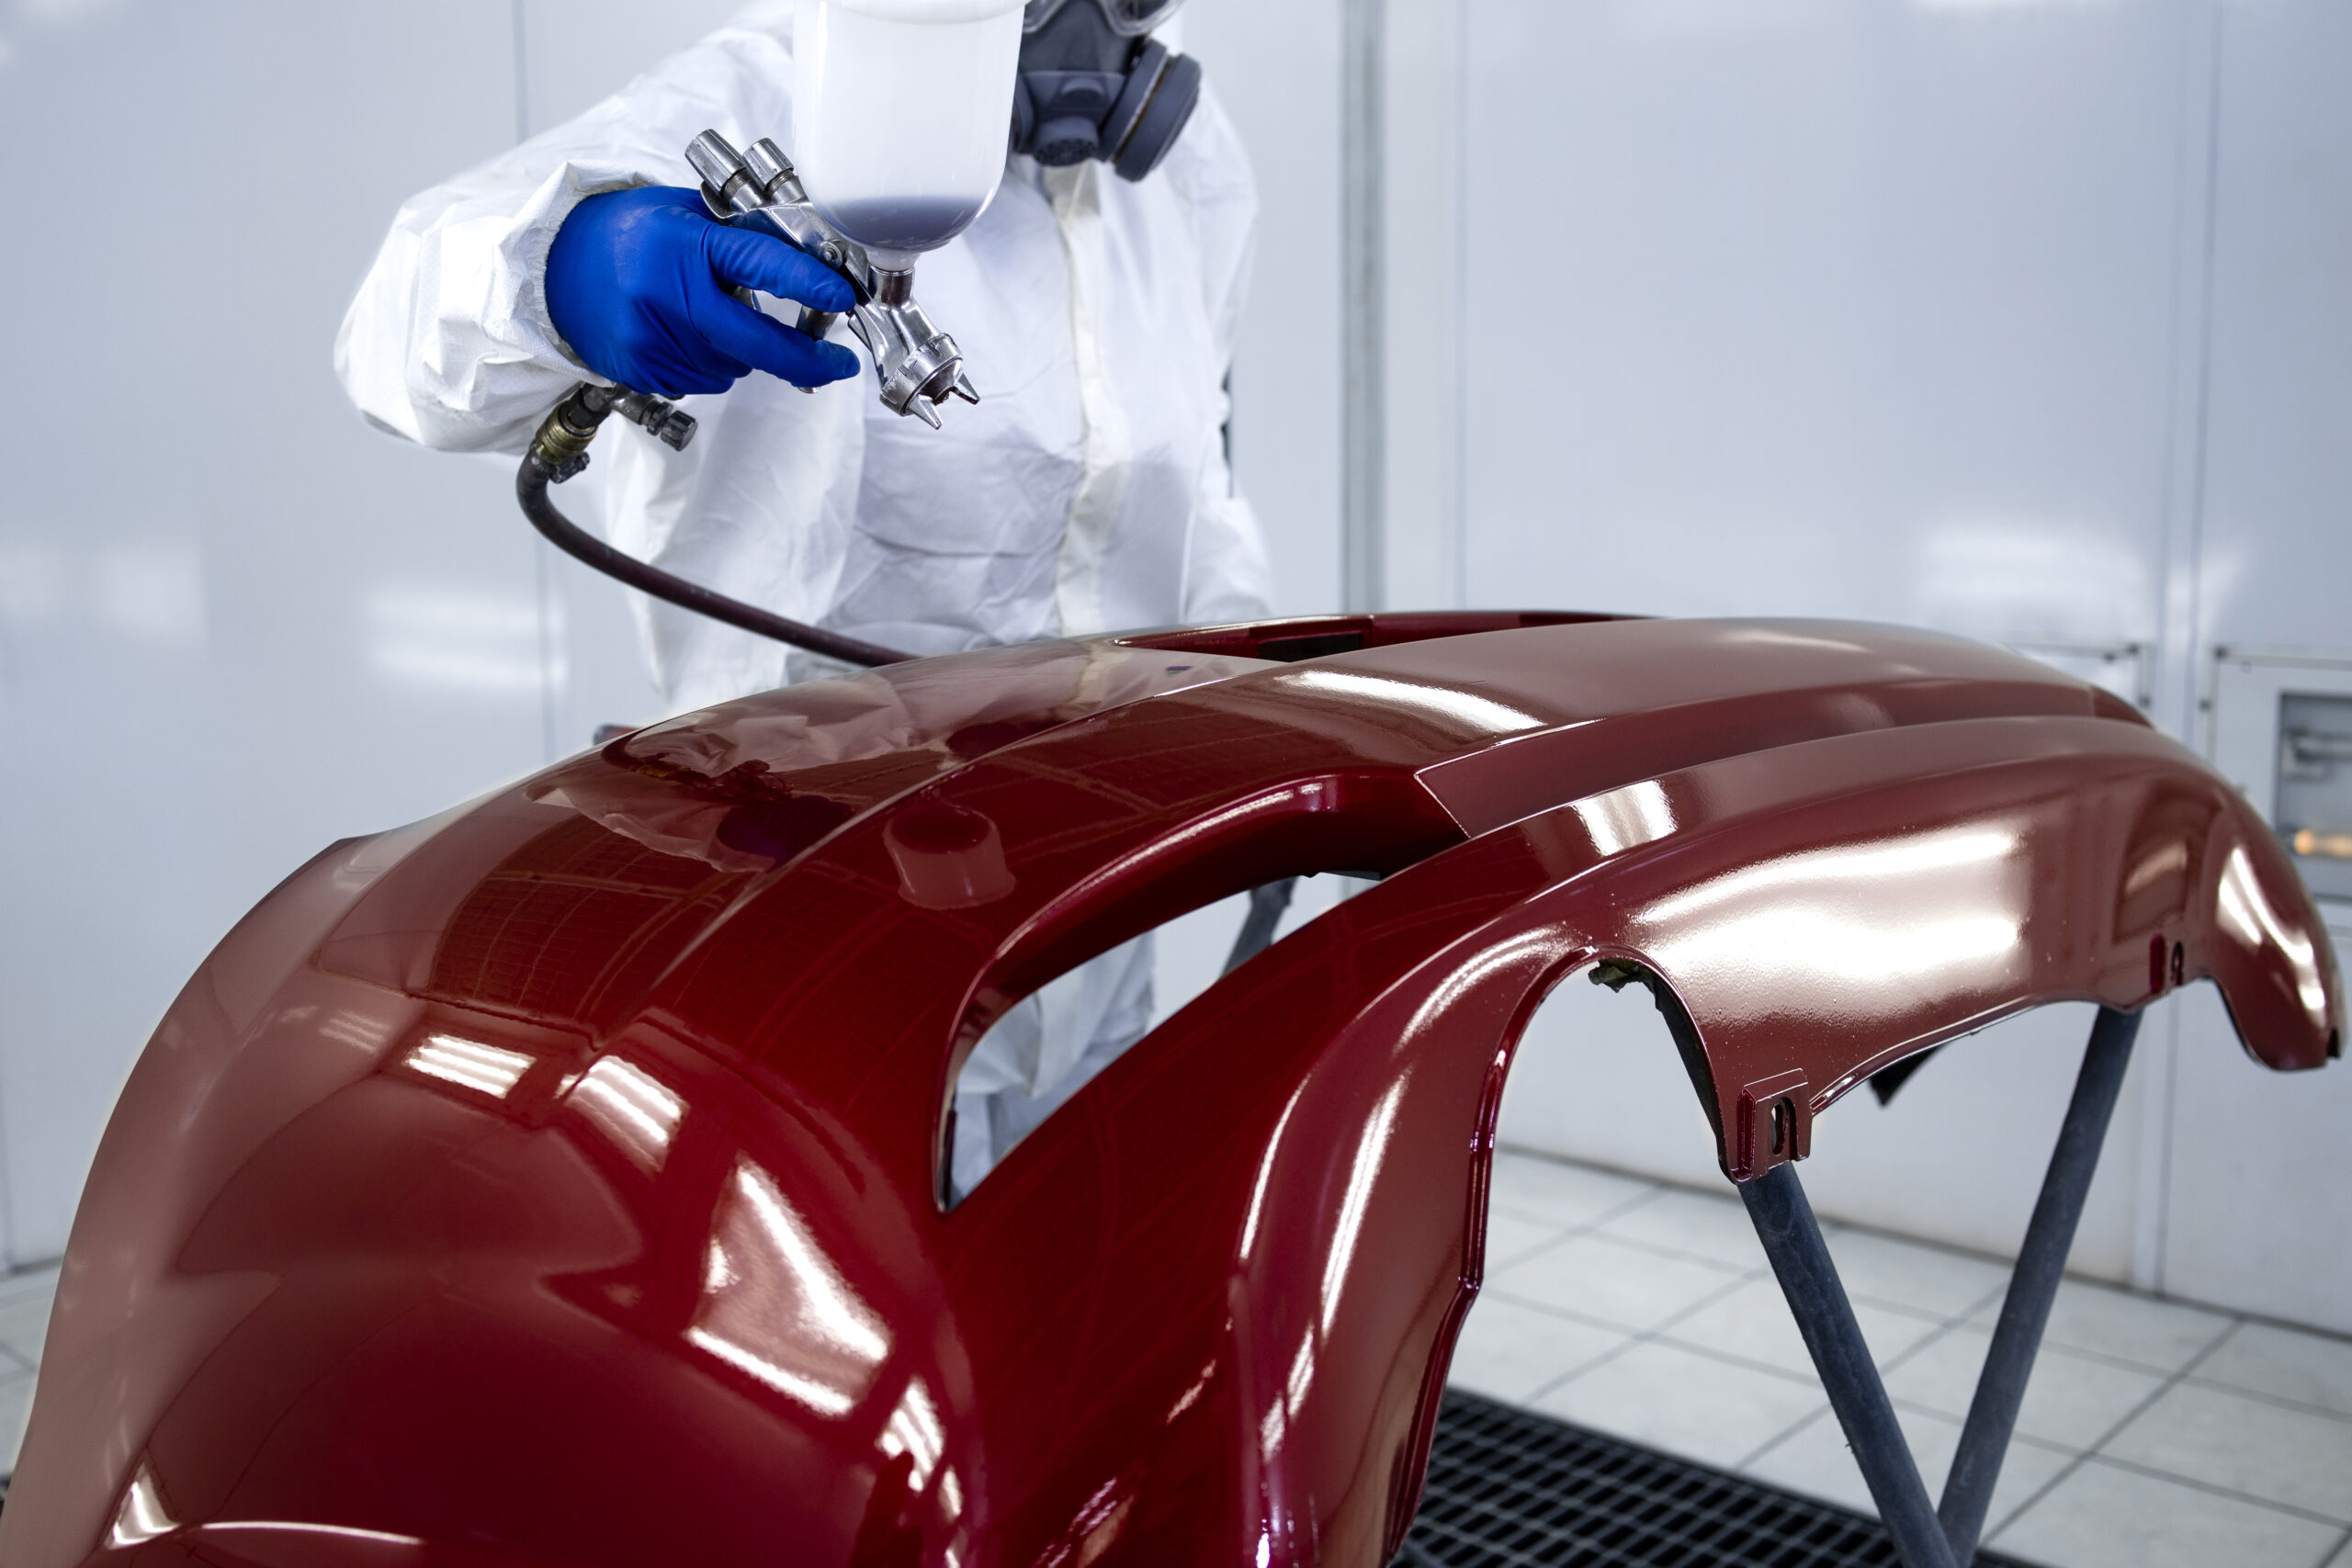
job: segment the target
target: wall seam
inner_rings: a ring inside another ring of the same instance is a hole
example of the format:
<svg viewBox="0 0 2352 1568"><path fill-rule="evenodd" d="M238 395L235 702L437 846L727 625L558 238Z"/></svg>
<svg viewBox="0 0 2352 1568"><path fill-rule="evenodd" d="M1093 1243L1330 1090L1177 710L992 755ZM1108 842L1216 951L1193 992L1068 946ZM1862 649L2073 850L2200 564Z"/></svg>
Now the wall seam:
<svg viewBox="0 0 2352 1568"><path fill-rule="evenodd" d="M567 753L560 744L561 702L568 668L560 645L564 621L551 545L535 535L532 540L538 648L543 761L551 765ZM528 141L534 132L529 80L526 0L510 0L511 39L514 107L514 138L517 145Z"/></svg>
<svg viewBox="0 0 2352 1568"><path fill-rule="evenodd" d="M1363 613L1384 608L1385 594L1385 429L1387 410L1385 343L1386 309L1385 113L1388 0L1342 0L1342 448L1341 582L1346 610Z"/></svg>
<svg viewBox="0 0 2352 1568"><path fill-rule="evenodd" d="M2204 527L2208 498L2216 256L2218 253L2224 14L2219 0L2193 0L2189 12L2188 128L2184 137L2183 200L2188 209L2177 254L2174 316L2176 379L2173 412L2176 432L2166 483L2165 558L2160 593L2158 657L2165 662L2159 708L2177 716L2173 728L2186 744L2211 752L2211 723L2202 712ZM2139 1199L2145 1217L2135 1228L2134 1285L2161 1294L2166 1289L2179 1118L2178 1057L2189 1045L2188 1010L2177 999L2167 1005L2160 1072L2149 1076L2150 1115L2145 1120Z"/></svg>
<svg viewBox="0 0 2352 1568"><path fill-rule="evenodd" d="M2183 736L2190 744L2210 746L2210 725L2201 719L2202 650L2206 638L2203 593L2204 558L2203 538L2209 498L2212 368L2222 129L2222 104L2225 14L2219 0L2205 0L2209 17L2208 63L2203 125L2202 230L2197 276L2194 413L2191 433L2192 467L2187 504L2186 603L2182 639L2188 656L2183 670L2176 673L2184 715Z"/></svg>
<svg viewBox="0 0 2352 1568"><path fill-rule="evenodd" d="M1467 301L1471 286L1469 233L1471 214L1470 102L1472 20L1470 0L1454 0L1453 186L1453 279L1459 301ZM1458 328L1451 366L1453 421L1452 469L1449 478L1452 493L1453 603L1458 609L1471 606L1469 479L1471 426L1469 413L1471 339L1465 324Z"/></svg>
<svg viewBox="0 0 2352 1568"><path fill-rule="evenodd" d="M2205 641L2203 582L2205 558L2203 540L2209 498L2212 363L2220 213L2225 10L2219 0L2206 0L2207 75L2203 125L2202 233L2197 281L2194 423L2192 427L2192 475L2187 502L2186 585L2188 601L2182 631L2183 668L2175 674L2184 716L2183 735L2192 746L2211 743L2210 726L2199 710ZM2171 1047L2166 1061L2160 1193L2154 1273L2158 1292L2166 1290L2180 1101L2177 1090L2178 1058L2185 1044L2187 1008L2175 1004Z"/></svg>

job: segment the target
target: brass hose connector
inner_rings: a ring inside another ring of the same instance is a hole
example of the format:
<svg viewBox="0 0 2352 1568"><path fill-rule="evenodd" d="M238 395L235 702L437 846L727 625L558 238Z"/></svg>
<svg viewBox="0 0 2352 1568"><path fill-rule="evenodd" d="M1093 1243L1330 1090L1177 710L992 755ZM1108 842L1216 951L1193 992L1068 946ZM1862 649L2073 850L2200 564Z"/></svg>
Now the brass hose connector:
<svg viewBox="0 0 2352 1568"><path fill-rule="evenodd" d="M588 449L605 422L615 413L640 426L673 449L682 451L694 440L698 423L666 401L620 388L584 382L573 389L545 420L532 441L531 457L547 468L553 482L561 483L587 468Z"/></svg>
<svg viewBox="0 0 2352 1568"><path fill-rule="evenodd" d="M586 383L575 388L546 418L532 442L532 454L555 472L571 468L587 456L588 449L611 410L609 402L603 400L590 400L590 394L603 390Z"/></svg>

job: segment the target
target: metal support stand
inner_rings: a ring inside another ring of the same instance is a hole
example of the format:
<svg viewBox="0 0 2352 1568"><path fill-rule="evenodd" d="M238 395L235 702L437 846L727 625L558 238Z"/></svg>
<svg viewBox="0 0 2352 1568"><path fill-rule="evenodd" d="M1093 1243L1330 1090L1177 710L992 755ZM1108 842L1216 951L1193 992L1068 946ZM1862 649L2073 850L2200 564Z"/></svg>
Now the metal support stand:
<svg viewBox="0 0 2352 1568"><path fill-rule="evenodd" d="M1783 1164L1740 1190L1875 1502L1906 1568L1957 1568L1971 1562L2107 1133L2139 1025L2139 1017L2101 1010L2020 1255L1939 1511L1932 1506L1792 1163Z"/></svg>
<svg viewBox="0 0 2352 1568"><path fill-rule="evenodd" d="M2118 1099L2140 1023L2140 1016L2102 1009L2011 1280L1944 1492L1939 1516L1957 1562L1972 1561Z"/></svg>
<svg viewBox="0 0 2352 1568"><path fill-rule="evenodd" d="M1782 1164L1740 1190L1871 1493L1907 1568L1954 1568L1955 1561L1792 1164Z"/></svg>

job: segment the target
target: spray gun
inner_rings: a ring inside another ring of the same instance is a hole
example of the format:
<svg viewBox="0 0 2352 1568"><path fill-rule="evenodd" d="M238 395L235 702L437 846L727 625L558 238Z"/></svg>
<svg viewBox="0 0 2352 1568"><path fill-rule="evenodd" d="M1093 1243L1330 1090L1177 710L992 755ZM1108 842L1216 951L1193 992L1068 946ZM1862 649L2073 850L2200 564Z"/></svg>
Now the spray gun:
<svg viewBox="0 0 2352 1568"><path fill-rule="evenodd" d="M716 130L705 130L686 152L715 219L781 238L831 267L851 284L856 302L846 320L875 362L885 408L941 428L937 408L952 396L979 403L954 339L935 327L912 295L913 265L888 266L824 218L810 202L789 160L772 140L762 139L741 154ZM617 413L674 450L684 450L695 437L696 421L666 401L623 388L583 382L543 423L517 476L518 501L538 532L575 558L651 596L754 633L847 662L871 666L904 661L906 654L806 626L729 598L626 555L569 521L553 503L548 491L585 470L591 444L605 422ZM827 336L842 317L805 308L798 327L814 339Z"/></svg>
<svg viewBox="0 0 2352 1568"><path fill-rule="evenodd" d="M782 149L764 138L741 153L715 130L699 135L686 152L714 220L776 236L826 265L850 283L854 301L846 322L875 361L884 406L940 429L939 409L951 396L979 402L955 341L936 328L912 296L919 254L945 244L978 219L1004 174L1002 128L1011 122L1026 10L1022 0L977 0L878 7L859 0L798 0L800 48L795 52L794 136L820 188L813 199ZM544 423L517 477L518 500L538 531L574 558L650 595L746 630L856 665L897 663L909 656L805 626L728 598L624 555L563 518L548 491L583 468L596 431L616 412L680 451L694 439L695 421L666 403L627 389L582 384ZM804 309L799 329L820 340L843 318Z"/></svg>
<svg viewBox="0 0 2352 1568"><path fill-rule="evenodd" d="M881 401L894 412L941 426L936 408L953 395L975 405L981 400L964 372L963 359L953 338L936 329L912 296L913 268L878 265L867 249L835 228L813 207L790 162L773 141L762 139L741 154L715 130L705 130L688 149L687 158L702 179L704 198L718 219L779 237L831 266L850 283L858 299L848 321L875 361L881 383ZM808 308L799 321L800 331L821 340L840 317Z"/></svg>

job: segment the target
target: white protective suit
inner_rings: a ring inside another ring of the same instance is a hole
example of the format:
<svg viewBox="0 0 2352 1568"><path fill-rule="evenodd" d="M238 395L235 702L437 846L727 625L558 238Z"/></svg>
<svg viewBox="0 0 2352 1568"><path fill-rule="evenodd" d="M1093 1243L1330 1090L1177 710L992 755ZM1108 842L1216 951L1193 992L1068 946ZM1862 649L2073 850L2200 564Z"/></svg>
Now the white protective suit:
<svg viewBox="0 0 2352 1568"><path fill-rule="evenodd" d="M597 443L592 477L560 492L568 513L640 558L788 616L926 655L1114 629L1263 615L1269 573L1253 514L1234 491L1224 450L1225 386L1253 245L1256 197L1245 153L1213 94L1205 94L1190 127L1154 175L1132 185L1098 162L1055 171L1015 157L997 198L969 231L921 263L916 291L933 321L958 340L982 405L948 404L944 433L882 409L872 372L808 395L757 373L721 396L684 400L702 434L684 455L616 425ZM338 374L364 414L386 429L439 449L515 453L585 370L555 333L543 295L543 264L560 223L586 196L648 183L694 186L684 148L705 128L736 141L790 138L790 6L768 4L667 62L577 119L407 203L352 307L336 343ZM776 645L663 604L643 607L657 681L676 710L771 688L817 668Z"/></svg>
<svg viewBox="0 0 2352 1568"><path fill-rule="evenodd" d="M567 512L640 558L779 614L923 655L1147 626L1250 618L1265 614L1269 570L1253 514L1234 490L1225 454L1226 382L1253 246L1256 197L1245 153L1214 94L1205 94L1187 130L1154 175L1132 185L1098 162L1053 171L1014 157L997 198L969 231L921 263L916 291L933 321L957 339L982 404L948 403L944 433L881 408L873 373L808 394L756 373L724 395L684 400L702 432L684 455L616 423L597 444L591 475L559 492ZM579 118L406 203L348 313L335 345L338 375L366 417L390 432L443 450L521 454L545 414L588 372L554 330L544 297L543 265L559 228L586 197L643 184L696 185L684 151L707 128L742 146L764 135L790 147L790 5L767 3L644 75ZM1148 938L1075 971L1016 1010L977 1051L960 1087L956 1174L964 1188L1141 1032L1150 1017ZM657 681L674 711L686 711L827 671L820 661L671 606L638 602Z"/></svg>

